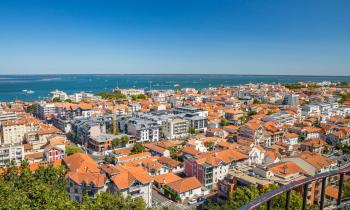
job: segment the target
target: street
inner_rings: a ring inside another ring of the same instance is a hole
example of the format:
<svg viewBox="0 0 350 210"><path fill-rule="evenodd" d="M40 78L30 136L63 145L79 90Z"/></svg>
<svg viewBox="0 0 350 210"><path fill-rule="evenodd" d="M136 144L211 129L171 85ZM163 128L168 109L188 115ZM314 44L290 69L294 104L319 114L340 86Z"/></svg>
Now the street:
<svg viewBox="0 0 350 210"><path fill-rule="evenodd" d="M152 206L157 209L157 207L168 207L168 208L176 210L189 209L189 207L182 204L177 203L167 198L162 195L157 191L153 189L152 190Z"/></svg>

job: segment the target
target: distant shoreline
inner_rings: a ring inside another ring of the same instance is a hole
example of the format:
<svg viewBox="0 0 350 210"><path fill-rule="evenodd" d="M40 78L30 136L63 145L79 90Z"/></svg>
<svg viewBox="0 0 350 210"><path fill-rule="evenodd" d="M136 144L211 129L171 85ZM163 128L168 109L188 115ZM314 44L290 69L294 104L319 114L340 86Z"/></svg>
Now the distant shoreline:
<svg viewBox="0 0 350 210"><path fill-rule="evenodd" d="M14 74L10 75L0 75L0 101L13 101L17 99L28 101L39 100L47 96L53 90L58 89L71 94L82 91L94 93L110 91L116 87L123 88L138 88L148 90L159 90L174 89L174 84L179 84L181 88L194 88L199 89L224 86L234 86L252 83L289 84L300 82L320 82L324 81L337 82L350 82L350 76L320 76L286 75L257 75L235 74L35 74L23 74L19 75ZM24 90L30 90L31 94L25 94Z"/></svg>

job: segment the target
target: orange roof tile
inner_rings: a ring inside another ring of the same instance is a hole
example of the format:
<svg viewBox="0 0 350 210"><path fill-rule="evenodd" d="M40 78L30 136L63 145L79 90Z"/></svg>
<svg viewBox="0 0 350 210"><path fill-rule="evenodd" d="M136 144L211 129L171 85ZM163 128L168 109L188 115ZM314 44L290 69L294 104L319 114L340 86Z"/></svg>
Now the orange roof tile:
<svg viewBox="0 0 350 210"><path fill-rule="evenodd" d="M167 174L163 174L161 175L155 176L154 181L161 184L165 184L181 180L182 178L178 176L173 173L165 173Z"/></svg>
<svg viewBox="0 0 350 210"><path fill-rule="evenodd" d="M183 193L188 191L191 190L199 188L202 186L200 182L199 182L197 178L193 177L189 177L189 178L180 179L180 180L166 184L169 188L173 189L175 192L179 193Z"/></svg>
<svg viewBox="0 0 350 210"><path fill-rule="evenodd" d="M69 156L63 159L63 161L70 171L75 172L84 172L88 171L93 172L100 172L98 164L88 155L83 153L76 153L74 154Z"/></svg>

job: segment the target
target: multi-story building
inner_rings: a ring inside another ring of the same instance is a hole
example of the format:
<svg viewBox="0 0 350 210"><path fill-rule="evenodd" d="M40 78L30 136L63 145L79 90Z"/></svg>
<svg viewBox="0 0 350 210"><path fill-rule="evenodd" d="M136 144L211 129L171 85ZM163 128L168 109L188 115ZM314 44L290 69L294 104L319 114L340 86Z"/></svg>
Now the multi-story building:
<svg viewBox="0 0 350 210"><path fill-rule="evenodd" d="M111 188L111 192L120 194L125 197L129 196L132 198L136 198L140 197L144 200L147 206L152 206L152 191L153 179L143 167L129 167L117 166L115 171L118 171L111 178L112 183Z"/></svg>
<svg viewBox="0 0 350 210"><path fill-rule="evenodd" d="M52 103L41 102L36 104L36 116L40 119L44 120L48 119L48 120L52 119L55 114L57 114L57 109L56 105Z"/></svg>
<svg viewBox="0 0 350 210"><path fill-rule="evenodd" d="M145 94L144 89L114 89L113 92L114 92L128 96L137 95L144 94L144 92Z"/></svg>
<svg viewBox="0 0 350 210"><path fill-rule="evenodd" d="M24 119L20 119L13 121L3 121L3 122L0 127L0 145L20 144L21 143L25 140L25 136L28 132L35 131L40 129L40 126L34 122L31 118L22 118Z"/></svg>
<svg viewBox="0 0 350 210"><path fill-rule="evenodd" d="M176 117L169 117L169 118L162 122L162 127L161 131L163 136L167 139L182 139L188 137L190 132L189 127L189 121L187 120Z"/></svg>
<svg viewBox="0 0 350 210"><path fill-rule="evenodd" d="M253 122L249 122L240 127L239 134L240 136L252 139L254 140L256 144L260 144L269 147L267 146L271 146L271 138L268 134L265 128L260 124Z"/></svg>
<svg viewBox="0 0 350 210"><path fill-rule="evenodd" d="M112 143L113 139L122 137L122 135L117 136L117 135L102 133L102 134L94 136L92 136L89 138L88 145L89 148L96 152L101 153L105 151L113 149L112 148Z"/></svg>
<svg viewBox="0 0 350 210"><path fill-rule="evenodd" d="M130 135L132 135L136 137L138 142L154 142L159 141L160 135L160 125L155 122L150 120L137 118L132 118L128 120L126 128L126 132Z"/></svg>
<svg viewBox="0 0 350 210"><path fill-rule="evenodd" d="M284 94L283 104L286 105L295 106L299 105L299 96L295 94L286 94L285 96Z"/></svg>
<svg viewBox="0 0 350 210"><path fill-rule="evenodd" d="M193 158L187 159L185 162L185 174L188 176L193 176L197 177L202 184L209 189L212 189L218 182L218 181L223 179L236 164L237 162L247 160L248 156L235 150L228 149L230 150L214 151L210 152L202 153Z"/></svg>
<svg viewBox="0 0 350 210"><path fill-rule="evenodd" d="M108 179L105 173L101 173L100 169L97 163L91 158L86 154L81 153L77 153L63 159L63 164L67 167L69 171L66 176L68 182L68 186L67 190L70 198L76 201L81 202L84 194L86 194L90 197L94 198L101 192L106 191L108 187L107 183Z"/></svg>
<svg viewBox="0 0 350 210"><path fill-rule="evenodd" d="M301 114L307 116L317 116L321 114L321 112L319 106L316 105L308 104L309 105L305 105L301 106Z"/></svg>
<svg viewBox="0 0 350 210"><path fill-rule="evenodd" d="M51 99L53 99L57 98L63 101L64 100L68 99L68 97L67 93L64 92L56 89L57 90L55 90L49 93L51 94L49 95Z"/></svg>
<svg viewBox="0 0 350 210"><path fill-rule="evenodd" d="M90 137L98 136L99 135L105 133L109 130L111 130L112 122L112 118L107 116L106 117L92 118L83 118L75 119L72 124L72 132L76 138L80 140L78 141L82 144L87 144Z"/></svg>
<svg viewBox="0 0 350 210"><path fill-rule="evenodd" d="M24 148L22 144L16 144L12 145L4 145L0 146L0 167L8 166L13 160L16 165L21 163L22 160L24 160Z"/></svg>
<svg viewBox="0 0 350 210"><path fill-rule="evenodd" d="M205 132L208 126L208 111L204 111L203 109L192 107L187 106L183 106L181 107L177 107L173 109L174 114L176 114L180 116L184 119L188 120L190 123L190 128L195 130L198 132Z"/></svg>
<svg viewBox="0 0 350 210"><path fill-rule="evenodd" d="M294 116L286 112L277 112L262 118L262 121L267 122L273 122L277 124L278 125L283 125L287 124L288 125L292 125L294 124L296 119L295 118Z"/></svg>
<svg viewBox="0 0 350 210"><path fill-rule="evenodd" d="M226 109L224 110L225 114L225 118L231 123L235 125L240 125L242 123L242 119L244 115L243 111L242 111L238 109Z"/></svg>
<svg viewBox="0 0 350 210"><path fill-rule="evenodd" d="M44 148L43 154L46 161L50 162L63 159L65 156L65 146L66 138L61 136L55 136L52 138L50 138L49 142Z"/></svg>
<svg viewBox="0 0 350 210"><path fill-rule="evenodd" d="M18 119L18 118L15 112L9 112L1 111L0 109L0 126L2 122L7 121L14 120Z"/></svg>

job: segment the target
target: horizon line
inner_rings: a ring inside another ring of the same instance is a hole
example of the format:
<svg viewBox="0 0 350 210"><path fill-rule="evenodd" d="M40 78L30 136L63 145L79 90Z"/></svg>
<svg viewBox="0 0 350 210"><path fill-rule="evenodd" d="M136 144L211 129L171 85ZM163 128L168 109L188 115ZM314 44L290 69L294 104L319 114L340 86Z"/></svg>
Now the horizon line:
<svg viewBox="0 0 350 210"><path fill-rule="evenodd" d="M294 76L301 77L305 76L318 77L350 77L350 75L312 75L304 74L306 75L298 74L239 74L219 73L58 73L60 74L54 73L40 73L28 74L25 73L21 74L0 74L0 76L32 76L61 75L122 75L120 76L127 75L177 75L226 75L247 76Z"/></svg>

